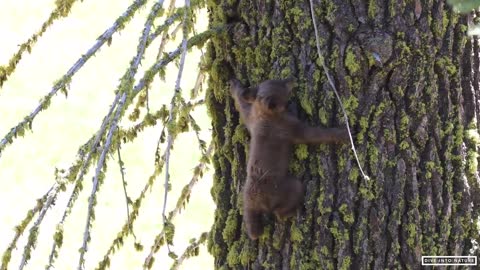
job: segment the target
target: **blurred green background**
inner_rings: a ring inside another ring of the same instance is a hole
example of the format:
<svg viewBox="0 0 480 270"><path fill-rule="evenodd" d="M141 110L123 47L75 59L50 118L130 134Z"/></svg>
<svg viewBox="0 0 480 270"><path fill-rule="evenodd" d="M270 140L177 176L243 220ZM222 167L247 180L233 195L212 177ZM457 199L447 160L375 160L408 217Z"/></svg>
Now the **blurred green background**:
<svg viewBox="0 0 480 270"><path fill-rule="evenodd" d="M49 109L39 114L33 123L33 133L27 132L25 137L18 139L2 153L0 160L0 250L2 254L13 238L14 228L54 182L54 170L68 167L74 161L78 147L84 143L96 132L114 97L113 92L134 54L147 15L154 1L150 1L119 34L114 34L112 45L103 47L73 78L68 98L60 94L54 97ZM93 45L97 38L131 4L132 0L85 0L74 5L71 15L55 22L39 41L30 54L25 54L15 71L0 90L0 136L2 137L37 106L39 99L48 93L53 85L87 49ZM126 219L125 199L116 157L108 163L107 177L98 194L98 203L89 250L86 257L86 269L94 269L102 258ZM21 43L25 41L39 28L54 8L54 0L0 0L0 65L5 65ZM133 237L129 238L122 249L114 255L110 269L140 269L154 239L162 227L163 186L164 176L158 178L142 207L140 215L134 227L137 240L144 245L144 250L139 252L133 248ZM172 250L180 256L191 239L210 229L213 219L214 205L210 195L212 180L210 171L195 185L189 204L174 221L176 233ZM145 130L135 141L122 147L122 158L125 163L128 194L132 200L136 198L153 171L155 147L161 131L161 125ZM64 244L56 264L56 269L76 269L86 220L87 199L91 189L92 173L85 176L84 189L65 226ZM181 189L190 179L200 156L194 132L179 135L171 156L171 178L172 190L169 194L167 211L173 209ZM53 239L53 232L62 215L71 190L69 187L59 198L42 223L37 246L30 261L25 269L43 269L47 263ZM150 107L154 111L170 101L177 72L176 66L172 63L167 69L166 82L156 79L150 91ZM187 95L193 86L197 75L200 51L194 50L189 52L181 87ZM187 260L181 269L213 269L213 259L202 245L200 256ZM201 139L210 142L210 123L204 107L195 110L195 116L202 129ZM153 269L169 269L172 262L164 246L157 254ZM139 75L154 62L159 44L158 39L149 49L139 71ZM9 268L16 269L27 238L22 236ZM197 33L206 28L208 22L205 10L197 15ZM169 52L180 43L180 35L166 47ZM124 127L132 125L130 121L121 121ZM156 19L156 25L162 24L163 19ZM183 5L183 1L176 1L178 6ZM164 7L169 5L165 0Z"/></svg>

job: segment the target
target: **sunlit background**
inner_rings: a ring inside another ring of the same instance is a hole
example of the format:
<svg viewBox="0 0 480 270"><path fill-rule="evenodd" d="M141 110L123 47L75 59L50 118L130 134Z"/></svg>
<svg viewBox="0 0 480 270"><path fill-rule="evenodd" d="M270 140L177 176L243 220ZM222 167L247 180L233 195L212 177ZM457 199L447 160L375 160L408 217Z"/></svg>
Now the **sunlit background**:
<svg viewBox="0 0 480 270"><path fill-rule="evenodd" d="M73 78L67 98L60 93L53 98L49 110L40 113L33 123L33 133L27 132L24 138L19 138L3 152L0 161L0 254L4 252L14 236L14 229L36 202L55 183L54 168L67 169L74 160L78 149L97 131L114 98L114 91L133 56L147 15L154 1L149 1L121 32L114 35L111 46L104 46ZM50 91L54 82L62 77L74 62L94 44L97 37L115 21L134 0L84 0L75 4L69 17L55 22L33 48L31 54L24 55L16 70L0 90L0 139L37 106L40 99ZM85 268L94 269L127 219L124 193L116 155L109 161L106 179L97 196L98 202ZM0 0L0 65L5 65L21 44L37 31L54 8L55 0ZM155 237L162 229L163 186L163 173L157 180L142 206L141 213L134 226L135 237L144 247L144 251L135 251L133 237L129 237L123 248L114 255L110 269L141 269ZM214 205L210 195L212 179L210 171L194 188L189 204L174 221L176 228L173 250L179 257L192 239L210 229L213 219ZM161 131L160 125L146 129L134 142L122 146L122 157L125 164L128 195L134 200L153 172L155 147ZM86 221L87 199L91 190L91 171L85 178L83 191L70 217L65 224L64 242L54 269L76 269ZM191 178L200 156L194 132L179 135L171 155L171 178L172 190L169 194L167 210L173 209L181 189ZM56 224L60 221L71 187L62 193L54 206L48 213L40 228L38 242L31 259L25 269L44 269L50 253ZM150 90L150 107L153 111L170 102L177 71L173 62L167 69L166 83L157 78ZM186 94L192 89L197 76L200 51L194 50L189 52L181 86ZM187 260L181 269L213 269L213 259L202 245L200 256ZM202 128L201 137L208 143L210 139L210 122L203 106L195 111L196 120ZM139 75L155 61L160 39L150 46L142 63ZM153 269L169 269L173 261L167 256L167 252L164 246L157 254ZM24 234L9 265L9 269L17 269L26 240ZM207 27L207 11L202 11L197 17L198 33ZM177 47L181 40L181 34L177 34L176 40L167 45L167 52ZM128 126L132 124L125 118L121 126ZM163 18L155 21L155 25L163 24ZM176 5L182 6L184 1L177 1Z"/></svg>

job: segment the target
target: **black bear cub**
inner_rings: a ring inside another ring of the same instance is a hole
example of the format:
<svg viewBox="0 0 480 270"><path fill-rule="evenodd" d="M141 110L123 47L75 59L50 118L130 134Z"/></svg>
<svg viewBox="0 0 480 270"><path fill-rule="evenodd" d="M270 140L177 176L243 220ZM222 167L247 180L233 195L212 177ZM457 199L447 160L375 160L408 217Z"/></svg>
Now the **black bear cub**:
<svg viewBox="0 0 480 270"><path fill-rule="evenodd" d="M293 79L279 80L268 80L263 82L256 87L246 88L242 87L238 80L232 79L230 91L235 101L236 107L251 136L247 169L247 179L243 191L243 199L244 205L243 218L249 237L255 241L263 231L263 226L261 220L261 215L267 213L274 213L278 219L283 219L293 215L303 200L304 189L302 183L296 178L288 173L289 163L292 153L293 144L341 143L348 140L348 134L346 130L337 128L331 128L311 127L301 122L295 114L287 111L287 103L294 84Z"/></svg>

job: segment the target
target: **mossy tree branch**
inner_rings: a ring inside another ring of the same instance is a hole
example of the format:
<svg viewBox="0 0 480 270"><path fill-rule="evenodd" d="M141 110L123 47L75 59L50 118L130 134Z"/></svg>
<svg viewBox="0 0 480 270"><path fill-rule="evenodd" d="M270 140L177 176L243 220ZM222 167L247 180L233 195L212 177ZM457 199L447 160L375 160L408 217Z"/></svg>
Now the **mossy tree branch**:
<svg viewBox="0 0 480 270"><path fill-rule="evenodd" d="M167 131L168 131L165 162L166 164L166 169L164 187L164 197L162 214L164 225L165 227L167 223L167 219L165 213L167 205L168 193L170 189L169 184L170 173L169 175L170 151L173 144L173 140L176 136L178 132L174 128L173 124L175 121L178 114L174 113L175 108L181 99L181 87L180 85L182 77L187 50L188 30L187 25L187 21L189 18L189 14L188 10L190 7L190 0L185 0L185 7L186 11L183 18L183 35L181 48L181 55L177 78L175 83L174 98L173 97L170 105L169 118L167 125ZM167 248L169 243L167 241Z"/></svg>
<svg viewBox="0 0 480 270"><path fill-rule="evenodd" d="M18 64L22 58L22 55L27 51L30 53L33 47L39 39L56 20L67 17L70 13L72 7L78 0L58 0L55 2L56 6L55 8L50 14L48 19L43 23L39 30L32 35L28 40L21 44L20 44L18 49L10 59L7 65L3 66L0 66L0 89L8 79L8 78L15 70Z"/></svg>
<svg viewBox="0 0 480 270"><path fill-rule="evenodd" d="M199 164L194 168L194 172L192 178L188 184L183 187L181 194L177 201L174 209L168 213L167 221L167 225L164 224L164 226L160 232L155 238L154 244L151 246L150 251L148 255L145 259L143 265L144 269L151 269L155 261L154 256L164 244L172 241L174 234L174 228L172 222L175 217L179 214L182 209L184 209L189 200L193 188L200 178L203 177L203 174L206 169L207 165L210 161L211 155L213 150L213 146L211 143L204 155L200 159Z"/></svg>
<svg viewBox="0 0 480 270"><path fill-rule="evenodd" d="M112 139L116 129L127 96L124 92L121 97L116 111L115 116L112 121L110 129L108 133L106 142L102 149L100 157L98 161L93 182L92 190L88 201L88 205L87 218L85 227L82 247L80 249L80 256L78 265L77 269L80 270L84 269L84 256L87 251L87 245L91 238L90 234L90 230L92 225L91 221L94 219L94 207L96 204L96 194L100 186L100 182L104 181L104 176L105 176L103 171L105 166L106 156L109 150L112 143Z"/></svg>
<svg viewBox="0 0 480 270"><path fill-rule="evenodd" d="M110 264L110 258L115 252L117 250L123 246L124 239L134 232L130 230L133 226L140 212L140 208L145 197L148 191L151 190L156 180L164 168L166 158L166 149L162 155L160 155L160 142L165 140L163 139L164 134L162 129L162 131L159 139L155 157L154 171L147 181L139 196L133 201L133 208L130 217L122 227L121 231L117 233L117 237L113 240L111 245L101 261L99 263L96 269L101 270L106 269ZM127 142L133 139L139 131L146 127L145 123L155 123L158 119L162 119L163 127L165 127L168 120L168 114L167 109L163 108L155 113L146 115L144 121L129 130L123 131L121 132ZM200 164L195 167L194 171L203 174L205 167L201 162L208 162L211 151L210 149L209 155L202 158ZM203 102L198 103L188 103L185 107L179 108L187 114L197 106ZM141 243L136 243L135 246L138 250L142 248ZM172 220L172 216L170 212L168 218ZM199 172L197 168L201 168ZM192 180L195 182L198 180Z"/></svg>
<svg viewBox="0 0 480 270"><path fill-rule="evenodd" d="M185 260L189 258L194 256L198 256L199 252L199 249L200 245L204 244L208 238L208 232L203 232L198 239L192 239L190 245L189 245L178 259L176 259L170 269L173 270L178 270L179 268Z"/></svg>
<svg viewBox="0 0 480 270"><path fill-rule="evenodd" d="M110 125L111 125L108 135L98 162L93 182L92 192L89 198L87 218L82 246L80 250L80 257L78 267L79 270L84 269L84 256L87 251L87 245L90 240L90 235L91 221L94 216L94 205L96 205L96 193L105 174L101 174L102 168L105 167L105 158L110 149L111 142L119 120L124 111L124 107L127 97L127 93L129 93L133 86L134 79L141 61L143 57L153 21L157 16L163 5L163 0L160 0L154 4L147 18L137 49L137 54L133 59L128 70L121 80L118 94L122 92L122 96L119 101L118 105L116 105L116 113Z"/></svg>
<svg viewBox="0 0 480 270"><path fill-rule="evenodd" d="M136 11L147 2L145 0L136 0L114 23L110 28L109 28L98 38L96 43L79 59L73 65L62 78L55 82L53 87L49 93L41 99L38 106L20 122L7 133L0 142L0 159L4 149L5 149L7 145L12 143L18 136L23 137L26 130L31 130L33 121L40 112L48 108L53 97L59 91L63 92L66 96L68 92L67 89L68 88L72 78L84 65L103 45L111 40L113 34L124 28L126 24L130 21Z"/></svg>
<svg viewBox="0 0 480 270"><path fill-rule="evenodd" d="M77 160L70 168L64 178L70 183L75 183L65 211L54 235L54 241L47 268L53 267L54 260L58 255L58 248L62 247L63 231L63 225L71 210L82 188L83 177L91 166L92 160L98 160L91 195L89 199L89 206L82 248L80 252L79 269L83 268L83 256L90 238L90 232L91 222L94 218L95 195L101 184L104 173L103 167L108 158L107 154L113 151L110 145L114 145L118 142L112 142L111 131L113 126L117 124L134 98L151 83L152 77L182 53L193 46L202 46L208 39L224 30L224 26L208 30L183 41L181 46L176 50L166 55L145 72L144 76L137 85L133 88L133 79L145 49L163 31L157 31L160 28L164 30L182 14L186 17L190 11L179 9L168 20L151 35L145 26L137 51L137 55L132 61L117 90L116 96L109 111L105 117L99 130L95 135L79 148ZM110 40L112 35L124 26L133 14L145 2L136 0L129 8L99 39L95 45L80 59L72 67L62 79L55 84L52 90L41 102L39 106L0 141L0 156L7 144L12 143L14 138L18 135L23 135L25 125L30 125L38 113L47 108L52 97L60 90L66 94L66 87L73 76L104 43ZM53 189L47 195L53 197L45 197L41 199L42 207L36 207L22 223L23 230L19 230L11 245L3 255L2 265L8 265L11 255L11 251L15 248L16 242L36 213L40 213L39 217L33 226L29 238L30 240L25 247L24 259L21 268L27 262L30 256L30 250L35 244L35 240L40 224L53 201L47 198L54 198L61 192L65 190L65 184L60 188ZM165 118L164 110L159 110L153 115L147 114L142 122L134 128L127 131L120 129L120 133L126 135L126 141L132 141L145 127L154 125L158 119ZM185 115L189 115L188 121L198 134L198 126L187 112ZM182 102L182 110L195 108L195 104ZM203 3L201 1L193 1L192 6ZM190 27L190 23L181 24L185 28ZM128 225L133 223L133 217L131 221L127 221ZM103 142L103 148L97 147ZM202 148L201 139L197 137ZM109 129L108 135L104 133Z"/></svg>
<svg viewBox="0 0 480 270"><path fill-rule="evenodd" d="M41 212L45 205L49 197L55 196L56 192L55 191L58 185L56 183L39 199L37 199L36 205L32 209L28 211L26 216L20 223L20 224L15 227L15 234L13 239L4 252L2 256L2 260L0 268L2 270L8 270L8 266L12 255L12 251L16 248L17 243L20 237L24 232L28 225L33 219L37 213Z"/></svg>

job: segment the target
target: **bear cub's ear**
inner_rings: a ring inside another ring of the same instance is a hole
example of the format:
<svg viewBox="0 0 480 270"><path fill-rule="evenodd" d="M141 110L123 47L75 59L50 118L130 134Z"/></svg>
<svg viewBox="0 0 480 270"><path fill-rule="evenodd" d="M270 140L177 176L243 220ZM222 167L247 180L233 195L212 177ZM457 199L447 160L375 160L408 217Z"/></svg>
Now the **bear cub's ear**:
<svg viewBox="0 0 480 270"><path fill-rule="evenodd" d="M290 91L297 85L296 83L296 79L293 77L291 76L287 78L281 81L283 81L283 82L289 90Z"/></svg>
<svg viewBox="0 0 480 270"><path fill-rule="evenodd" d="M230 90L232 93L237 92L239 95L241 97L248 102L251 103L255 100L257 95L258 89L257 87L244 88L241 84L239 80L235 79L231 79L230 81L229 79L230 86Z"/></svg>
<svg viewBox="0 0 480 270"><path fill-rule="evenodd" d="M235 78L229 80L230 90L232 92L238 91L242 88L244 88L241 85L240 81Z"/></svg>

